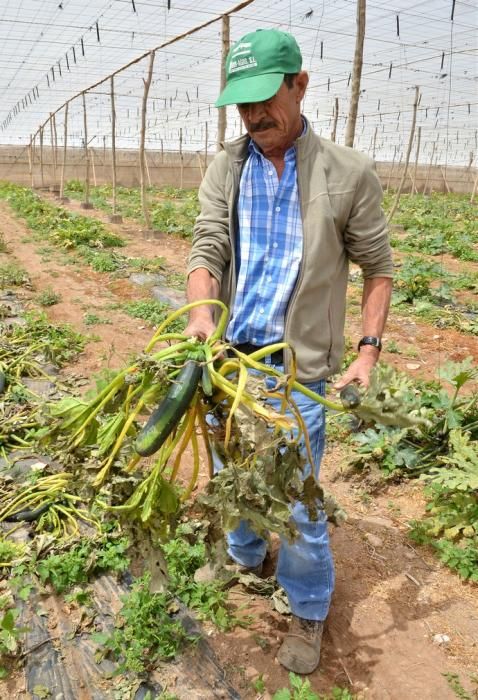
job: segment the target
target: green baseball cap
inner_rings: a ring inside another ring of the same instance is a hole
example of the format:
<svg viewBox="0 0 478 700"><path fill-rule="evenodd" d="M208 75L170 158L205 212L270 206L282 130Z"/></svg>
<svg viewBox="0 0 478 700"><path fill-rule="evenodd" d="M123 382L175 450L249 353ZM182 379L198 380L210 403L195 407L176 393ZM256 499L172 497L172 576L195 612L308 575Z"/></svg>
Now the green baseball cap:
<svg viewBox="0 0 478 700"><path fill-rule="evenodd" d="M279 90L285 74L294 74L300 72L302 65L302 56L298 45L295 39L291 34L274 29L260 29L244 36L231 47L226 60L226 86L214 105L219 108L226 105L265 101L272 97Z"/></svg>

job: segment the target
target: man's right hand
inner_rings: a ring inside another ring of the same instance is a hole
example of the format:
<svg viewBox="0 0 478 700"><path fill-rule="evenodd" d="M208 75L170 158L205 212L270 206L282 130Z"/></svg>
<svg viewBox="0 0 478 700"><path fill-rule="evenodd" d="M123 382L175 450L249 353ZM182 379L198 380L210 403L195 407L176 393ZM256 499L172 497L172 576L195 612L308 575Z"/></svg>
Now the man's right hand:
<svg viewBox="0 0 478 700"><path fill-rule="evenodd" d="M194 336L202 340L207 340L213 333L216 329L216 325L209 312L208 314L190 317L188 324L183 333L186 337L190 337Z"/></svg>

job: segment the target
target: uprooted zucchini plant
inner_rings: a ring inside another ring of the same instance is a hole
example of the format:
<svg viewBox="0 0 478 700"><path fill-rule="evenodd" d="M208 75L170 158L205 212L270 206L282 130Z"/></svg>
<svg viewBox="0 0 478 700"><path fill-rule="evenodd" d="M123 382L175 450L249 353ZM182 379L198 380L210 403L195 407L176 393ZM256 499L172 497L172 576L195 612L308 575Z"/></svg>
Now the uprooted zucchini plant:
<svg viewBox="0 0 478 700"><path fill-rule="evenodd" d="M116 373L89 401L68 397L50 406L48 425L41 431L41 439L57 452L73 471L94 474L88 486L96 504L124 520L134 521L164 537L175 522L182 503L189 500L197 484L200 467L200 439L209 465L210 486L202 502L208 511L215 510L223 527L230 529L243 517L259 532L267 530L295 537L289 510L290 502L303 501L312 517L316 517L316 502L325 497L312 475L304 481L298 477L305 463L297 447L302 439L310 455L308 436L301 416L291 396L294 388L335 411L350 410L365 419L407 426L423 420L399 391L387 386L390 381L389 370L380 369L364 397L348 389L341 404L329 401L296 381L294 352L286 343L277 343L247 356L222 340L229 312L221 301L211 300L190 304L172 313L159 327L143 352L130 366ZM206 342L168 331L168 325L197 305L206 303L221 307L221 316L216 331ZM260 360L278 350L287 350L290 355L290 371L286 376ZM213 478L211 443L222 453L227 468ZM186 476L183 457L187 449L192 453L192 468ZM263 380L271 375L278 380L273 390L267 390ZM268 397L280 398L280 410L274 410L267 402ZM215 413L216 425L211 427L205 417L211 412ZM141 425L149 412L149 420Z"/></svg>

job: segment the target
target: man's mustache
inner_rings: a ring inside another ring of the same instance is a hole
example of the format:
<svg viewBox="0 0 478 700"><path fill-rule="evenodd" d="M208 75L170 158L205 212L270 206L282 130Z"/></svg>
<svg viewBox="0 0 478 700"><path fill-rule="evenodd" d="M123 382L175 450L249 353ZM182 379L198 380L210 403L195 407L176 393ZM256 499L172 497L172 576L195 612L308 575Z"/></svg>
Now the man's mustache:
<svg viewBox="0 0 478 700"><path fill-rule="evenodd" d="M275 122L269 121L261 121L261 122L254 124L256 123L251 123L248 128L249 132L253 132L265 130L270 128L274 128L276 126Z"/></svg>

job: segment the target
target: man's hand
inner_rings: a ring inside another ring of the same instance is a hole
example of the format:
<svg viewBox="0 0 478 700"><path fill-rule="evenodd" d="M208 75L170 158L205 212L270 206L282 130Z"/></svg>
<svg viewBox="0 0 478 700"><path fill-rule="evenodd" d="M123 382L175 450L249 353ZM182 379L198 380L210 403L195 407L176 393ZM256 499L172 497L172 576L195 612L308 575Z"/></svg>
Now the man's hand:
<svg viewBox="0 0 478 700"><path fill-rule="evenodd" d="M377 362L379 357L379 350L371 346L363 346L360 351L359 356L356 360L352 362L348 369L334 385L334 389L339 390L348 384L354 382L365 388L369 386L369 380L371 371Z"/></svg>
<svg viewBox="0 0 478 700"><path fill-rule="evenodd" d="M219 298L219 284L206 268L197 268L188 276L187 293L188 302ZM191 309L187 326L183 334L189 337L194 336L204 341L208 339L216 329L216 325L214 319L214 312L212 306L205 306L201 305Z"/></svg>
<svg viewBox="0 0 478 700"><path fill-rule="evenodd" d="M209 312L204 314L198 314L190 317L188 324L183 333L186 337L190 337L194 336L204 341L211 336L216 329L216 325Z"/></svg>

